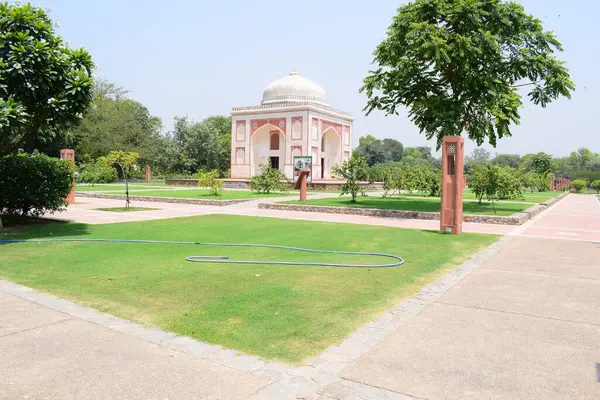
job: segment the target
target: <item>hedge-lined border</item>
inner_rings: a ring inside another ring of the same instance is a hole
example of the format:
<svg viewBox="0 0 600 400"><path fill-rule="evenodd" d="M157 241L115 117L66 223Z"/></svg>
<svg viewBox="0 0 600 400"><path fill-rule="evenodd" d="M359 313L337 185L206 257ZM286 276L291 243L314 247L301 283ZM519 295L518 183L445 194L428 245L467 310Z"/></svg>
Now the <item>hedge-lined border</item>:
<svg viewBox="0 0 600 400"><path fill-rule="evenodd" d="M338 207L275 203L260 203L258 207L262 209L268 209L290 211L315 212L369 216L389 218L407 219L440 220L440 212L428 212L364 208ZM540 213L566 196L568 192L561 195L534 206L522 212L515 213L511 216L479 215L463 214L463 222L510 225L521 225L536 216Z"/></svg>
<svg viewBox="0 0 600 400"><path fill-rule="evenodd" d="M219 200L194 199L188 198L159 197L151 196L146 196L130 195L129 199L135 201L156 202L161 203L189 204L196 205L221 206L226 206L246 202L253 199L241 199ZM83 197L99 198L104 199L125 200L127 196L123 195L104 194L84 192L76 192L76 196Z"/></svg>

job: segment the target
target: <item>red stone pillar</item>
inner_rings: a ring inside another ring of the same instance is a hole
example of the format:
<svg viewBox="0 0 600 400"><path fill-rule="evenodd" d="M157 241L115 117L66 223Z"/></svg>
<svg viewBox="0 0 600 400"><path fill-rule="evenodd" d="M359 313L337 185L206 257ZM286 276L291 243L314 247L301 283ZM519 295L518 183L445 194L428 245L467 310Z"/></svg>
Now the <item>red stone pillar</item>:
<svg viewBox="0 0 600 400"><path fill-rule="evenodd" d="M298 177L298 179L295 184L294 188L298 190L299 188L300 192L300 201L306 201L307 199L307 185L308 177L310 173L310 171L302 171Z"/></svg>
<svg viewBox="0 0 600 400"><path fill-rule="evenodd" d="M148 165L146 165L145 170L145 181L148 183L152 182L151 181L151 167Z"/></svg>
<svg viewBox="0 0 600 400"><path fill-rule="evenodd" d="M556 191L556 182L554 174L549 174L549 187L552 192Z"/></svg>
<svg viewBox="0 0 600 400"><path fill-rule="evenodd" d="M442 176L441 199L441 206L440 227L441 231L458 235L462 233L463 200L464 176L464 141L462 137L458 136L447 136L443 138L442 149Z"/></svg>
<svg viewBox="0 0 600 400"><path fill-rule="evenodd" d="M62 149L60 152L60 158L69 161L74 167L74 150L72 149ZM75 199L74 182L71 189L71 190L66 200L69 205L75 203Z"/></svg>

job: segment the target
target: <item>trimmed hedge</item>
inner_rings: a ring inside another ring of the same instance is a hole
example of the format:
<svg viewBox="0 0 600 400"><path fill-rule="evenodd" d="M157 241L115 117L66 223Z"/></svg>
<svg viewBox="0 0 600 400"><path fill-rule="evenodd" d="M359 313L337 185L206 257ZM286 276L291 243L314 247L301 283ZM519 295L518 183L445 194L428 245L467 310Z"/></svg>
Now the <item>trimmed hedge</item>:
<svg viewBox="0 0 600 400"><path fill-rule="evenodd" d="M48 212L52 213L62 209L66 206L66 198L70 192L73 184L73 170L69 162L41 154L23 154L10 155L0 158L0 213L11 215L32 216L40 216Z"/></svg>

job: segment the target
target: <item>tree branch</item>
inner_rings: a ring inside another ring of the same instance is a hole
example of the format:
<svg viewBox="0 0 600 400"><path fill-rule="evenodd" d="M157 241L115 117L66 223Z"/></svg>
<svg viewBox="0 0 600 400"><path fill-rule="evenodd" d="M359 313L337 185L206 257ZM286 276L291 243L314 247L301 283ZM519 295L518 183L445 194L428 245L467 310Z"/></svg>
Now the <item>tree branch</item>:
<svg viewBox="0 0 600 400"><path fill-rule="evenodd" d="M511 85L510 87L512 88L525 87L523 86L536 85L536 87L538 83L542 82L541 79L540 81L527 83L525 84L515 85Z"/></svg>

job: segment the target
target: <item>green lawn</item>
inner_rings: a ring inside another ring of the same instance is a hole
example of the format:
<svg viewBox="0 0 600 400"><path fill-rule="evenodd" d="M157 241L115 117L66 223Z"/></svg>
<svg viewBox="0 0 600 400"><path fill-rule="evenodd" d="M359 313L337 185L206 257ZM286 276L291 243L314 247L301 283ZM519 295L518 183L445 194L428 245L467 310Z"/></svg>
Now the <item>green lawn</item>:
<svg viewBox="0 0 600 400"><path fill-rule="evenodd" d="M564 192L529 192L523 191L523 196L522 201L530 202L535 203L540 203L557 196L561 195ZM476 199L476 197L471 191L467 189L464 193L464 199ZM506 200L509 201L511 200Z"/></svg>
<svg viewBox="0 0 600 400"><path fill-rule="evenodd" d="M210 200L252 199L253 198L276 197L282 197L296 195L296 193L280 193L260 194L256 192L237 190L222 190L218 196L211 195L209 189L174 190L139 191L138 191L130 189L129 195L179 198L203 199ZM119 194L114 192L103 192L107 194Z"/></svg>
<svg viewBox="0 0 600 400"><path fill-rule="evenodd" d="M95 186L87 185L76 185L75 190L79 192L94 191L113 191L120 190L125 191L125 185L123 184L106 185L106 184L93 185ZM148 184L144 183L130 183L129 186L130 190L135 189L150 189L163 187L164 188L170 188L174 186L167 186L163 184L159 183L152 183Z"/></svg>
<svg viewBox="0 0 600 400"><path fill-rule="evenodd" d="M271 359L297 363L341 341L349 334L444 272L460 263L496 240L498 236L469 234L456 236L427 231L382 227L238 216L208 215L203 216L139 222L93 225L68 223L19 228L2 238L32 238L53 237L144 239L278 244L320 249L385 252L403 256L407 262L404 266L387 269L356 269L323 267L205 264L185 262L185 257L191 255L228 255L236 259L341 262L381 262L381 258L324 255L269 249L203 247L199 246L100 243L45 243L0 245L0 278L49 292L99 310L209 342Z"/></svg>
<svg viewBox="0 0 600 400"><path fill-rule="evenodd" d="M527 192L523 192L523 198L516 200L500 200L500 202L504 202L519 201L533 203L541 203L549 199L560 195L563 192L533 192L535 193ZM463 194L463 198L467 200L477 200L477 197L469 189L465 189ZM423 194L413 193L411 194L403 194L400 196L411 197L423 197Z"/></svg>
<svg viewBox="0 0 600 400"><path fill-rule="evenodd" d="M309 200L305 202L293 201L283 202L286 204L298 204L322 206L368 208L414 211L435 212L440 212L440 200L435 198L427 199L417 199L413 197L401 197L385 198L373 196L357 198L357 202L353 203L349 197L339 197ZM496 204L496 214L494 211L492 204L488 202L463 202L463 213L468 214L508 216L526 209L531 208L531 204L501 202Z"/></svg>
<svg viewBox="0 0 600 400"><path fill-rule="evenodd" d="M155 210L159 210L156 208L136 207L128 207L130 208L122 207L115 207L111 208L98 208L94 210L96 210L110 212L117 212L121 213L126 212L150 211Z"/></svg>

